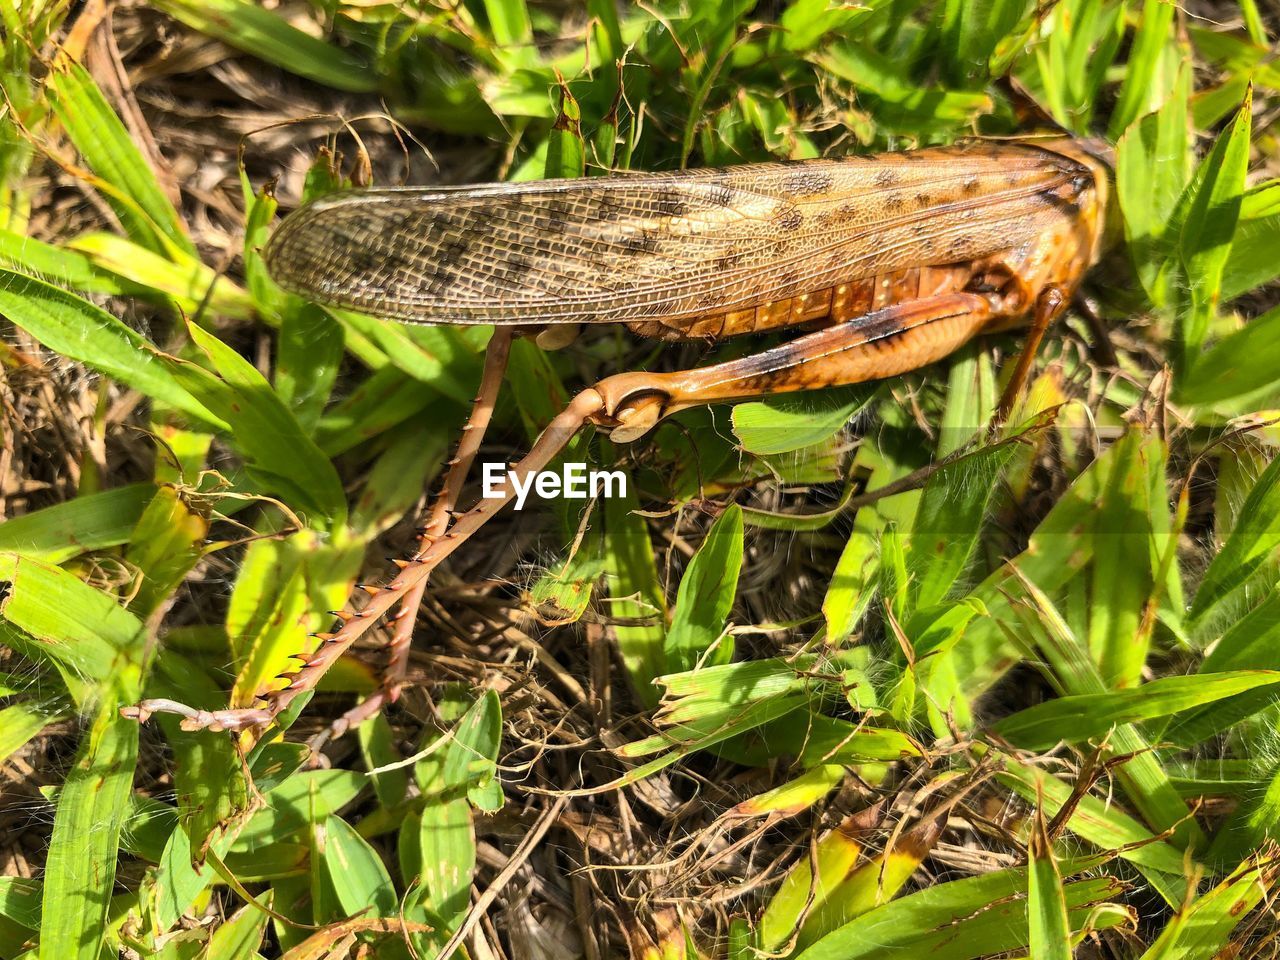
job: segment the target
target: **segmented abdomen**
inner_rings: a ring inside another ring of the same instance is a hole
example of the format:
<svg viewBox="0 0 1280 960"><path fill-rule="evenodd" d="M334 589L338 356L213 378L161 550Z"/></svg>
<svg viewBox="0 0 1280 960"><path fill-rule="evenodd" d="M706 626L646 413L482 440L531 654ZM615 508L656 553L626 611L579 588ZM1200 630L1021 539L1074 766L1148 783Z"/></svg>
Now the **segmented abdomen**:
<svg viewBox="0 0 1280 960"><path fill-rule="evenodd" d="M944 266L912 267L843 283L820 290L768 302L754 307L711 313L704 316L669 321L657 320L631 321L627 326L638 335L663 340L717 339L804 324L819 326L843 322L891 305L930 296L963 291L974 277L975 265L971 262Z"/></svg>

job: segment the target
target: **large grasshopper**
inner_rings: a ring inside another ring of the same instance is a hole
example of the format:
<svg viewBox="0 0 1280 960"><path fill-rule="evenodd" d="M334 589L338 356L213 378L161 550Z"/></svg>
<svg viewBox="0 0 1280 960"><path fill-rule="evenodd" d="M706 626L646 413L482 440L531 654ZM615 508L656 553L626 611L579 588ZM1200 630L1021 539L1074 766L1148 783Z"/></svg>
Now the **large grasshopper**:
<svg viewBox="0 0 1280 960"><path fill-rule="evenodd" d="M1109 148L1097 141L1065 139L980 143L863 157L460 188L397 188L354 192L313 202L286 217L264 249L268 271L282 287L315 301L407 322L495 325L476 402L442 489L426 517L419 550L357 611L342 613L336 632L319 635L317 649L297 653L298 666L253 708L203 711L167 701L146 701L132 712L177 711L188 727L239 730L266 725L297 696L313 688L331 664L398 603L390 669L382 691L348 714L343 724L361 719L399 693L412 625L429 574L513 496L513 483L455 518L454 510L492 411L513 335L534 334L544 346L562 343L577 324L623 323L639 335L664 339L716 339L784 328L808 329L791 341L729 362L669 373L627 372L608 377L578 393L513 469L517 481L545 468L587 423L605 428L614 441L635 441L663 418L693 406L881 379L933 363L982 333L1006 330L1030 320L1031 334L1000 406L1006 411L1043 334L1099 255L1108 193Z"/></svg>

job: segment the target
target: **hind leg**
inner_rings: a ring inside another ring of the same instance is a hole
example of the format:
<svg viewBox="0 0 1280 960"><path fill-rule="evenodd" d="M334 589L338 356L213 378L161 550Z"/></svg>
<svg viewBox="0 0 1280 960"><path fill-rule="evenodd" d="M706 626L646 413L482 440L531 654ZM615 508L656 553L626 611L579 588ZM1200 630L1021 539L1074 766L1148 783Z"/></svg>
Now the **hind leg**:
<svg viewBox="0 0 1280 960"><path fill-rule="evenodd" d="M420 528L417 555L424 553L434 541L445 533L468 474L481 445L490 422L506 369L514 336L511 328L498 326L487 347L479 389L454 455L448 462L445 477L439 492L432 502ZM392 617L393 633L388 648L388 663L384 669L380 687L333 723L325 733L323 738L338 737L376 714L387 704L393 703L398 699L406 677L414 623L425 593L426 583L424 579L406 594Z"/></svg>
<svg viewBox="0 0 1280 960"><path fill-rule="evenodd" d="M627 373L610 377L579 393L544 431L527 454L511 471L525 487L531 476L546 468L587 423L610 428L612 438L620 442L637 439L666 415L698 405L829 386L859 383L895 375L931 363L965 344L994 318L990 301L976 294L948 294L890 307L740 359L703 368L663 374ZM341 615L343 622L336 633L321 635L321 645L314 653L297 656L302 665L295 673L283 675L289 682L285 688L267 695L264 707L238 710L200 711L169 701L146 701L124 712L141 720L156 710L181 714L184 727L241 730L268 724L299 695L313 688L329 667L382 616L411 595L420 596L430 572L516 496L516 484L508 476L494 497L481 500L413 558L398 562L399 572L385 587L365 587L372 599L357 613Z"/></svg>

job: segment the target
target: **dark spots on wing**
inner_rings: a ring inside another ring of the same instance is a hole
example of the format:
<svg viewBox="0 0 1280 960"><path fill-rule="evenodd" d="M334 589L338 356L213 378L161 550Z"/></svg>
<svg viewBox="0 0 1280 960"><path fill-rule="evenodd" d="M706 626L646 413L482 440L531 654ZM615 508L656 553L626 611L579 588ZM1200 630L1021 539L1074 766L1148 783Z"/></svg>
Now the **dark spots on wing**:
<svg viewBox="0 0 1280 960"><path fill-rule="evenodd" d="M782 229L790 232L797 230L803 223L806 217L797 209L792 207L785 210L777 219L778 226Z"/></svg>
<svg viewBox="0 0 1280 960"><path fill-rule="evenodd" d="M1073 219L1080 215L1080 205L1073 199L1064 197L1053 191L1043 191L1037 194L1037 198L1046 205L1054 208L1066 216Z"/></svg>
<svg viewBox="0 0 1280 960"><path fill-rule="evenodd" d="M440 295L452 285L457 277L456 269L444 263L436 263L432 268L426 278L425 290L432 295Z"/></svg>
<svg viewBox="0 0 1280 960"><path fill-rule="evenodd" d="M736 199L736 191L724 181L720 182L712 182L709 186L707 193L707 202L714 207L730 207Z"/></svg>
<svg viewBox="0 0 1280 960"><path fill-rule="evenodd" d="M570 215L572 211L572 203L563 196L553 196L548 202L545 209L545 220L543 227L547 232L555 234L564 234L568 229Z"/></svg>
<svg viewBox="0 0 1280 960"><path fill-rule="evenodd" d="M678 217L685 217L689 211L689 204L686 198L676 193L664 192L658 192L653 198L655 212L661 216Z"/></svg>
<svg viewBox="0 0 1280 960"><path fill-rule="evenodd" d="M781 183L781 190L786 196L798 198L812 196L828 192L834 184L834 179L830 172L810 169L801 169L788 174Z"/></svg>
<svg viewBox="0 0 1280 960"><path fill-rule="evenodd" d="M899 181L898 173L890 167L884 167L875 173L873 180L876 186L883 187L888 187L896 185Z"/></svg>
<svg viewBox="0 0 1280 960"><path fill-rule="evenodd" d="M464 238L455 238L445 242L440 248L439 259L442 264L456 265L460 263L466 256L470 248L470 242Z"/></svg>
<svg viewBox="0 0 1280 960"><path fill-rule="evenodd" d="M522 278L532 271L533 266L532 262L526 258L518 255L511 255L506 258L502 272L507 277L513 279Z"/></svg>
<svg viewBox="0 0 1280 960"><path fill-rule="evenodd" d="M715 259L712 265L713 271L718 274L731 271L741 266L744 259L744 253L736 251L732 251Z"/></svg>
<svg viewBox="0 0 1280 960"><path fill-rule="evenodd" d="M880 201L884 210L891 213L896 213L901 211L905 205L905 200L901 194L894 193L886 196Z"/></svg>
<svg viewBox="0 0 1280 960"><path fill-rule="evenodd" d="M933 196L927 192L922 191L915 194L915 199L921 208L928 208L933 202Z"/></svg>
<svg viewBox="0 0 1280 960"><path fill-rule="evenodd" d="M971 177L966 179L962 186L962 190L965 195L972 196L978 192L980 185L977 177Z"/></svg>
<svg viewBox="0 0 1280 960"><path fill-rule="evenodd" d="M385 262L385 257L367 244L363 244L345 249L342 264L344 271L350 276L359 276L372 273Z"/></svg>
<svg viewBox="0 0 1280 960"><path fill-rule="evenodd" d="M616 202L607 192L603 192L593 198L593 205L591 209L591 219L603 222L613 222L632 216L632 211L627 205Z"/></svg>
<svg viewBox="0 0 1280 960"><path fill-rule="evenodd" d="M627 235L622 242L623 253L630 256L649 255L656 251L660 242L659 236L653 232L645 230L639 230Z"/></svg>

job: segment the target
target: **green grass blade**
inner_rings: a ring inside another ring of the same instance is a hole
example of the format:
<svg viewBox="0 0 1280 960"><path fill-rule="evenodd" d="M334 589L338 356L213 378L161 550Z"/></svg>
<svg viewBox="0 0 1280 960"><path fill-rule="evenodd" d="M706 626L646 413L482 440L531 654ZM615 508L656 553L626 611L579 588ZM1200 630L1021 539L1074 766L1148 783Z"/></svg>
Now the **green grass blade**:
<svg viewBox="0 0 1280 960"><path fill-rule="evenodd" d="M585 171L586 151L581 129L581 109L566 83L560 82L560 107L547 139L544 175L548 179L583 177ZM524 0L507 0L522 7ZM493 3L499 0L489 0Z"/></svg>
<svg viewBox="0 0 1280 960"><path fill-rule="evenodd" d="M123 278L127 286L168 295L185 314L192 315L202 308L220 316L240 320L249 320L255 316L255 306L250 296L233 282L185 252L175 252L168 257L160 255L128 239L107 233L85 233L70 241L66 249L84 254L96 268Z"/></svg>
<svg viewBox="0 0 1280 960"><path fill-rule="evenodd" d="M205 953L200 960L254 960L261 946L273 897L271 891L267 891L255 898L256 902L242 907L211 934Z"/></svg>
<svg viewBox="0 0 1280 960"><path fill-rule="evenodd" d="M1276 868L1269 853L1259 852L1245 861L1228 877L1212 890L1193 902L1170 921L1154 944L1143 954L1141 960L1198 960L1219 955L1228 948L1230 935L1270 893L1275 878Z"/></svg>
<svg viewBox="0 0 1280 960"><path fill-rule="evenodd" d="M1218 827L1206 855L1207 862L1223 869L1249 855L1251 851L1262 849L1280 835L1280 768L1273 767L1269 780L1261 782L1247 781L1234 783L1232 793L1239 798L1240 804Z"/></svg>
<svg viewBox="0 0 1280 960"><path fill-rule="evenodd" d="M1014 450L1013 444L1000 444L980 449L941 468L929 478L922 493L908 543L908 575L913 591L912 607L928 607L940 602L951 592L975 549L983 520L1003 469Z"/></svg>
<svg viewBox="0 0 1280 960"><path fill-rule="evenodd" d="M324 822L324 866L330 884L346 916L362 915L380 917L398 917L398 898L390 876L377 853L359 833L341 818L331 815Z"/></svg>
<svg viewBox="0 0 1280 960"><path fill-rule="evenodd" d="M10 519L0 525L0 552L10 552L56 564L86 552L100 550L126 543L147 505L158 489L150 483L137 483L81 497Z"/></svg>
<svg viewBox="0 0 1280 960"><path fill-rule="evenodd" d="M1114 727L1108 739L1108 756L1126 756L1125 762L1116 768L1116 775L1126 794L1149 825L1160 831L1170 831L1176 844L1184 848L1196 848L1204 838L1199 824L1187 816L1186 805L1171 784L1164 766L1153 753L1149 742L1137 727L1126 724ZM1070 696L1104 694L1107 689L1103 678L1079 639L1075 637L1065 619L1041 589L1027 580L1022 585L1032 604L1017 611L1022 635L1038 640L1037 652L1044 658L1053 681Z"/></svg>
<svg viewBox="0 0 1280 960"><path fill-rule="evenodd" d="M1188 619L1193 624L1206 621L1210 614L1245 586L1262 567L1280 543L1280 458L1276 458L1266 468L1253 486L1238 513L1236 522L1221 550L1215 555L1204 575L1194 597Z"/></svg>
<svg viewBox="0 0 1280 960"><path fill-rule="evenodd" d="M339 607L347 599L360 564L362 544L349 542L344 533L325 544L313 530L305 530L279 541L259 540L250 549L235 584L225 623L239 671L232 692L233 706L247 705L294 662L293 654L314 649L316 642L308 635L332 622L325 612Z"/></svg>
<svg viewBox="0 0 1280 960"><path fill-rule="evenodd" d="M38 644L22 646L23 652L60 670L78 701L98 693L98 685L87 680L110 677L119 689L122 702L131 702L139 697L136 670L127 668L139 651L143 635L142 625L110 595L95 589L59 567L10 554L0 554L0 579L10 582L9 594L0 600L0 617L35 638ZM17 646L12 638L6 643Z"/></svg>
<svg viewBox="0 0 1280 960"><path fill-rule="evenodd" d="M878 581L878 544L876 536L871 532L875 525L870 511L859 511L854 518L853 528L832 572L823 601L822 608L827 630L827 643L838 645L853 633L869 608L876 593Z"/></svg>
<svg viewBox="0 0 1280 960"><path fill-rule="evenodd" d="M501 805L501 791L495 779L495 762L501 731L501 713L496 693L488 691L466 709L453 728L443 754L436 753L419 762L415 770L419 786L429 800L422 811L416 847L420 861L422 889L414 906L423 908L444 922L444 933L454 930L466 913L477 860L472 805L489 811ZM461 697L453 694L442 710L444 720L461 708Z"/></svg>
<svg viewBox="0 0 1280 960"><path fill-rule="evenodd" d="M846 818L834 829L814 844L808 856L797 864L784 879L770 899L760 920L757 935L758 949L776 953L791 939L804 917L821 908L826 899L857 865L864 849L860 839L867 825L874 826L875 821L865 825L866 814L855 814Z"/></svg>
<svg viewBox="0 0 1280 960"><path fill-rule="evenodd" d="M1163 677L1135 688L1105 693L1062 697L1023 710L996 723L992 730L1024 749L1045 750L1059 742L1080 743L1104 737L1113 726L1163 717L1279 682L1280 671L1233 671L1224 673Z"/></svg>
<svg viewBox="0 0 1280 960"><path fill-rule="evenodd" d="M1150 637L1142 622L1156 587L1155 557L1152 549L1155 520L1152 509L1164 510L1166 453L1164 444L1157 436L1130 431L1117 444L1126 460L1126 469L1115 471L1095 504L1094 558L1091 571L1088 646L1104 683L1107 687L1126 687L1138 683L1147 658ZM1149 500L1153 496L1160 501L1158 507Z"/></svg>
<svg viewBox="0 0 1280 960"><path fill-rule="evenodd" d="M0 269L0 314L25 330L51 350L82 363L156 400L176 408L203 423L223 428L225 424L181 386L166 368L157 351L141 336L115 317L75 295L37 279Z"/></svg>
<svg viewBox="0 0 1280 960"><path fill-rule="evenodd" d="M764 400L741 403L734 406L732 413L733 430L746 451L760 455L786 454L828 440L852 418L869 405L878 390L873 386L859 386L825 391L773 397Z"/></svg>
<svg viewBox="0 0 1280 960"><path fill-rule="evenodd" d="M752 817L776 814L791 816L808 809L840 785L843 778L843 767L833 764L826 764L816 766L789 781L739 803L733 807L733 816Z"/></svg>
<svg viewBox="0 0 1280 960"><path fill-rule="evenodd" d="M940 835L939 825L927 819L896 837L891 846L860 864L838 883L809 914L800 931L799 945L804 948L895 897L916 872Z"/></svg>
<svg viewBox="0 0 1280 960"><path fill-rule="evenodd" d="M105 939L108 910L114 890L120 835L128 803L137 756L139 724L119 715L119 689L102 701L60 793L45 866L39 960L99 960Z"/></svg>
<svg viewBox="0 0 1280 960"><path fill-rule="evenodd" d="M150 166L88 72L78 64L64 57L56 61L46 81L50 104L74 145L94 172L119 191L119 196L107 195L131 238L137 243L164 257L176 249L195 258L196 250L177 212L155 178Z"/></svg>
<svg viewBox="0 0 1280 960"><path fill-rule="evenodd" d="M1102 850L1118 852L1118 856L1136 865L1152 885L1169 904L1175 906L1181 903L1187 887L1183 874L1186 868L1184 855L1167 841L1158 838L1145 826L1116 806L1086 794L1075 806L1066 824L1069 830ZM1053 818L1072 797L1072 787L1043 770L1002 755L1002 770L996 778L1030 803L1041 804L1046 818Z"/></svg>
<svg viewBox="0 0 1280 960"><path fill-rule="evenodd" d="M342 326L322 309L313 305L292 302L285 311L280 329L274 383L276 393L293 414L304 431L311 433L315 430L335 383L344 354Z"/></svg>
<svg viewBox="0 0 1280 960"><path fill-rule="evenodd" d="M1179 71L1172 93L1160 109L1130 126L1117 145L1116 183L1127 247L1148 296L1157 307L1166 306L1173 298L1171 266L1179 238L1169 235L1170 220L1192 172L1191 132L1189 118L1191 71L1185 64Z"/></svg>
<svg viewBox="0 0 1280 960"><path fill-rule="evenodd" d="M12 876L0 877L0 915L11 920L30 931L38 930L40 925L41 885L37 880Z"/></svg>
<svg viewBox="0 0 1280 960"><path fill-rule="evenodd" d="M142 514L130 538L130 544L124 558L139 575L128 607L144 620L166 601L204 554L204 541L209 529L208 519L185 502L175 488L167 485L158 488L154 497Z"/></svg>
<svg viewBox="0 0 1280 960"><path fill-rule="evenodd" d="M1071 927L1063 883L1041 810L1037 809L1032 835L1028 847L1029 864L1028 873L1029 888L1028 895L1029 941L1030 954L1038 960L1072 960Z"/></svg>
<svg viewBox="0 0 1280 960"><path fill-rule="evenodd" d="M602 504L605 552L605 582L610 599L605 608L608 617L615 622L612 631L633 688L641 703L650 708L657 705L659 695L654 680L667 672L664 648L666 599L660 581L645 519L636 513L638 506L633 481L629 478L626 496L606 499Z"/></svg>
<svg viewBox="0 0 1280 960"><path fill-rule="evenodd" d="M174 379L229 425L229 441L244 454L267 489L283 493L290 502L316 513L317 522L341 522L347 513L345 495L334 466L309 437L257 369L211 334L190 323L187 331L213 365L216 374L193 363L164 355L163 362Z"/></svg>
<svg viewBox="0 0 1280 960"><path fill-rule="evenodd" d="M40 704L20 702L0 709L0 764L24 746L47 726L66 718L61 714L51 712Z"/></svg>
<svg viewBox="0 0 1280 960"><path fill-rule="evenodd" d="M329 88L355 93L369 93L378 90L379 80L377 73L366 61L345 48L318 38L287 23L280 15L247 0L156 0L157 7L197 31L217 38L231 46Z"/></svg>
<svg viewBox="0 0 1280 960"><path fill-rule="evenodd" d="M1162 52L1169 40L1175 9L1173 5L1162 0L1144 0L1140 23L1135 35L1118 101L1112 113L1108 132L1111 140L1118 140L1132 122L1158 105L1151 102L1152 97L1162 97L1161 85L1156 82Z"/></svg>
<svg viewBox="0 0 1280 960"><path fill-rule="evenodd" d="M1029 885L1025 867L935 885L879 907L831 933L797 955L795 960L890 960L928 957L932 960L961 960L1002 954L1028 946L1030 937L1026 901L1021 898ZM1073 929L1083 926L1091 914L1090 906L1122 894L1124 886L1109 877L1066 884L1064 892ZM1128 916L1122 911L1108 913L1102 922L1112 926Z"/></svg>
<svg viewBox="0 0 1280 960"><path fill-rule="evenodd" d="M1187 404L1222 405L1241 397L1242 403L1226 408L1243 412L1254 409L1247 395L1276 384L1280 364L1280 308L1275 308L1250 321L1240 329L1226 336L1201 356L1180 381L1179 395Z"/></svg>
<svg viewBox="0 0 1280 960"><path fill-rule="evenodd" d="M1273 254L1280 241L1280 180L1269 180L1248 190L1243 197L1239 220L1222 280L1222 295L1224 300L1230 300L1271 281L1280 275L1280 266Z"/></svg>
<svg viewBox="0 0 1280 960"><path fill-rule="evenodd" d="M668 671L675 672L691 669L719 640L720 648L711 653L711 662L724 663L732 654L732 642L722 639L736 593L743 556L744 527L741 508L731 504L712 526L681 580L670 627L667 632L664 647Z"/></svg>
<svg viewBox="0 0 1280 960"><path fill-rule="evenodd" d="M100 269L88 256L63 246L58 246L9 230L0 230L0 264L23 274L50 279L60 286L88 292L112 295L143 295L148 292L113 273Z"/></svg>
<svg viewBox="0 0 1280 960"><path fill-rule="evenodd" d="M1202 164L1203 176L1197 180L1180 236L1179 253L1190 287L1190 307L1180 333L1180 346L1185 352L1185 367L1194 366L1195 354L1201 347L1221 299L1222 274L1229 256L1243 196L1250 152L1252 95L1250 91L1232 124L1217 140L1212 151Z"/></svg>

